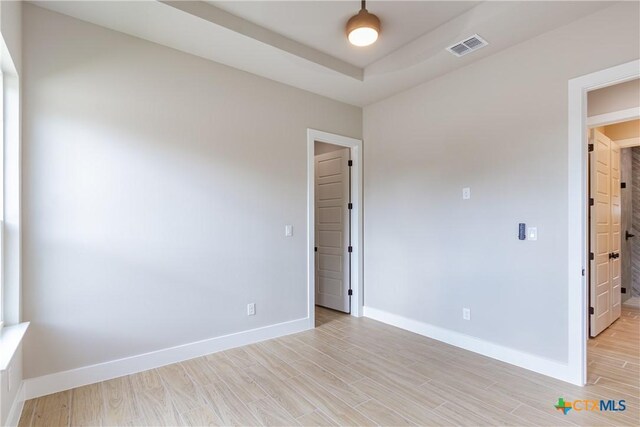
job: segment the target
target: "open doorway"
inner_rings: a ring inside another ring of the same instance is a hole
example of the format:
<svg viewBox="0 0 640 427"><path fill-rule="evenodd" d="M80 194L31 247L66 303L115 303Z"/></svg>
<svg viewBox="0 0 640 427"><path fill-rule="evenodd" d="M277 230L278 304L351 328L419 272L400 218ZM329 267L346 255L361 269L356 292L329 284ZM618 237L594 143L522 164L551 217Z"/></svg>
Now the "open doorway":
<svg viewBox="0 0 640 427"><path fill-rule="evenodd" d="M589 92L587 96L587 120L589 140L588 149L588 214L587 229L588 255L587 306L588 310L587 373L586 383L591 384L619 384L636 385L637 374L634 370L640 361L640 308L636 303L640 289L640 243L635 238L640 228L640 79L634 79Z"/></svg>
<svg viewBox="0 0 640 427"><path fill-rule="evenodd" d="M362 280L362 215L361 202L362 188L361 171L362 141L347 137L309 129L307 137L308 159L308 281L309 316L312 328L315 324L315 305L361 317L363 303Z"/></svg>

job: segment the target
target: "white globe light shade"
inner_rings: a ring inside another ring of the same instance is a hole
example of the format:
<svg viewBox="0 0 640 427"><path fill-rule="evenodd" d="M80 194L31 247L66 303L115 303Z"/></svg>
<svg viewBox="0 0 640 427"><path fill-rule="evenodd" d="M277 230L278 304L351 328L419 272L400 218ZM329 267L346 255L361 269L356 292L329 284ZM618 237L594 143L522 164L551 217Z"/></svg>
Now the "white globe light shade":
<svg viewBox="0 0 640 427"><path fill-rule="evenodd" d="M367 46L373 44L378 38L378 32L376 29L368 27L361 27L353 30L349 33L348 38L351 43L356 46Z"/></svg>

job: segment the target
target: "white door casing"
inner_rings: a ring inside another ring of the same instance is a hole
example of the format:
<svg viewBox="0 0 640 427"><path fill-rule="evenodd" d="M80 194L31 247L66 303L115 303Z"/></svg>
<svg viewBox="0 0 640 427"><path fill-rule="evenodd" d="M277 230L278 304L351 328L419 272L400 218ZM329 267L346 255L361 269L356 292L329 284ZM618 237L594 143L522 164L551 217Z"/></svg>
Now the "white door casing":
<svg viewBox="0 0 640 427"><path fill-rule="evenodd" d="M568 81L568 131L567 148L568 186L567 248L568 264L567 274L568 316L568 337L567 341L568 361L566 366L559 370L550 369L543 371L554 377L579 386L585 385L587 380L587 342L589 334L588 293L590 286L590 273L586 275L589 265L589 230L588 181L589 176L587 143L588 139L587 108L587 92L640 78L640 59L628 62L573 78Z"/></svg>
<svg viewBox="0 0 640 427"><path fill-rule="evenodd" d="M315 267L315 301L317 305L349 313L350 309L350 298L348 292L350 288L350 259L348 249L350 242L350 211L347 206L350 201L350 178L348 162L350 158L350 151L347 147L328 153L315 156L315 246L317 247Z"/></svg>
<svg viewBox="0 0 640 427"><path fill-rule="evenodd" d="M616 143L597 130L593 130L590 176L590 197L594 200L590 210L590 250L593 255L590 271L590 306L594 310L590 317L590 335L595 337L620 316L621 285L620 235L621 227L620 168L620 150Z"/></svg>

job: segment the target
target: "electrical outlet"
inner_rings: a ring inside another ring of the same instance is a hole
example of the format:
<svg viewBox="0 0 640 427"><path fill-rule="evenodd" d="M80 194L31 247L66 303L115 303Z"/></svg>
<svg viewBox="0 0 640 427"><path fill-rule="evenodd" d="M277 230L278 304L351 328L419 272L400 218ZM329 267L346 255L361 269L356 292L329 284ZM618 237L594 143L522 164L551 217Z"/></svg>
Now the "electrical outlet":
<svg viewBox="0 0 640 427"><path fill-rule="evenodd" d="M252 316L256 314L256 312L255 303L251 303L247 305L247 314L248 316Z"/></svg>
<svg viewBox="0 0 640 427"><path fill-rule="evenodd" d="M464 200L469 199L470 199L471 195L471 193L470 188L466 187L462 189L462 193L463 197Z"/></svg>
<svg viewBox="0 0 640 427"><path fill-rule="evenodd" d="M463 320L470 320L470 309L468 308L463 308Z"/></svg>
<svg viewBox="0 0 640 427"><path fill-rule="evenodd" d="M533 241L537 240L538 235L537 228L538 227L529 227L527 231L528 239L529 240L533 240Z"/></svg>
<svg viewBox="0 0 640 427"><path fill-rule="evenodd" d="M287 237L291 237L293 234L293 226L291 225L286 225L285 228L285 236Z"/></svg>

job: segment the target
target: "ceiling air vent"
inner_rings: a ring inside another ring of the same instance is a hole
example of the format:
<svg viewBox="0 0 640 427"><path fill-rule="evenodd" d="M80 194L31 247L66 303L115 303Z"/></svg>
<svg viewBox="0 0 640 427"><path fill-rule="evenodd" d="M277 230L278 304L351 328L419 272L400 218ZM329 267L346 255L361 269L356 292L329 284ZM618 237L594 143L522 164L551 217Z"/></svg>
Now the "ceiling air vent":
<svg viewBox="0 0 640 427"><path fill-rule="evenodd" d="M486 41L476 34L447 48L447 50L459 57L478 49L482 48L488 44Z"/></svg>

